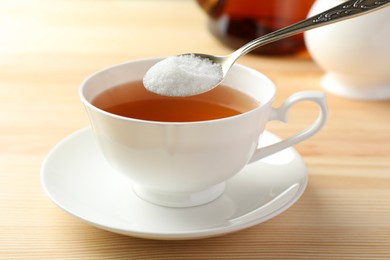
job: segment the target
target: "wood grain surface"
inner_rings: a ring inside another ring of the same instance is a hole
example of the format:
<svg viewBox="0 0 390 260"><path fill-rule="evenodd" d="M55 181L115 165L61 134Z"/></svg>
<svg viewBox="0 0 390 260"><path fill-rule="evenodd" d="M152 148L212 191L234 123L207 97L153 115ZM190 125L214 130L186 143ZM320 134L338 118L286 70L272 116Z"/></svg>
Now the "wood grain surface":
<svg viewBox="0 0 390 260"><path fill-rule="evenodd" d="M41 164L50 149L63 138L89 123L78 96L79 83L89 74L104 67L129 60L191 52L225 54L231 51L219 43L207 30L207 18L193 0L142 0L87 0L20 1L0 1L0 259L390 259L390 101L374 102L351 100L327 94L330 111L328 122L321 132L307 141L295 147L305 160L309 173L309 185L302 198L286 212L264 223L233 234L209 239L189 241L156 241L133 238L104 231L88 225L62 211L44 194L39 177ZM278 92L275 107L293 93L303 90L321 90L320 79L323 73L306 52L295 56L271 57L247 55L238 62L263 72L277 84ZM289 124L271 123L267 129L282 137L286 137L303 128L315 118L317 110L309 104L301 104L292 109Z"/></svg>

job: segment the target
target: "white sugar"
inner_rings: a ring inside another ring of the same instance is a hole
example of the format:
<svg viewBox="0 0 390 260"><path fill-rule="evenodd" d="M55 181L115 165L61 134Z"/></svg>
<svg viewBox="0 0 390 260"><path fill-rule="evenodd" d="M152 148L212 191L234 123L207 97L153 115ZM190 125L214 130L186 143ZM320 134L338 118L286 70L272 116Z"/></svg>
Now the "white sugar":
<svg viewBox="0 0 390 260"><path fill-rule="evenodd" d="M144 77L143 82L146 89L157 94L167 96L189 96L198 94L210 90L222 80L223 75L221 66L208 59L198 57L192 54L176 56L167 58L157 63L148 70Z"/></svg>

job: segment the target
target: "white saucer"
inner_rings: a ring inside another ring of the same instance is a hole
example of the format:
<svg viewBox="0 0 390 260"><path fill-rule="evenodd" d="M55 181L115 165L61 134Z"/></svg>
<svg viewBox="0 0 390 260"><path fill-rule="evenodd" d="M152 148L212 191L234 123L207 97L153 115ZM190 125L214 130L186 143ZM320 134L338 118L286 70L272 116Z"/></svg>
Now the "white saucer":
<svg viewBox="0 0 390 260"><path fill-rule="evenodd" d="M260 223L270 219L283 212L299 199L305 189L307 182L307 173L305 165L301 157L294 149L290 148L257 162L248 165L238 174L227 182L226 189L222 196L212 202L201 206L188 208L173 208L158 206L144 201L135 195L129 182L113 171L102 156L89 127L73 134L62 141L50 152L42 166L41 175L41 182L48 196L60 207L69 213L86 222L103 229L118 233L137 237L155 239L195 239L216 236L240 230ZM262 139L267 143L272 143L280 139L265 131Z"/></svg>

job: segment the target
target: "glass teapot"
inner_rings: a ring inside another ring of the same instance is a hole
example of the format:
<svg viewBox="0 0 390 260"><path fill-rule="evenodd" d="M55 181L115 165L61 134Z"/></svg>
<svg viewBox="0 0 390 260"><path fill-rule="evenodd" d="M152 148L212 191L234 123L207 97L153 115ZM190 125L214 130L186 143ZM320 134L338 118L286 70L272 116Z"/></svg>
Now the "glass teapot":
<svg viewBox="0 0 390 260"><path fill-rule="evenodd" d="M306 18L307 14L315 0L197 0L197 3L206 11L209 16L209 29L213 35L217 37L223 43L231 48L236 49L248 42L256 38L299 21ZM305 49L303 35L299 34L258 48L252 52L259 54L279 55L296 53Z"/></svg>

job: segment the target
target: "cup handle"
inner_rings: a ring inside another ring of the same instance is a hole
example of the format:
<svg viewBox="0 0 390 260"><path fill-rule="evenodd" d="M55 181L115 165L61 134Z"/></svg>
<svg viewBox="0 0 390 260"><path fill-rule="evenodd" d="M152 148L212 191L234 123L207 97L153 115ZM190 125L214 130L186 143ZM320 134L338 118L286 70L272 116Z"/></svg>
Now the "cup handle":
<svg viewBox="0 0 390 260"><path fill-rule="evenodd" d="M296 93L287 98L285 102L278 108L271 108L269 120L267 121L278 120L287 123L288 119L288 112L291 107L295 104L302 101L311 101L317 104L320 109L319 114L316 119L314 123L305 129L298 133L286 139L265 147L258 148L253 155L249 162L253 162L275 153L284 149L292 146L305 140L313 135L319 131L324 125L328 114L328 110L326 102L326 98L324 93L317 91L305 91Z"/></svg>

